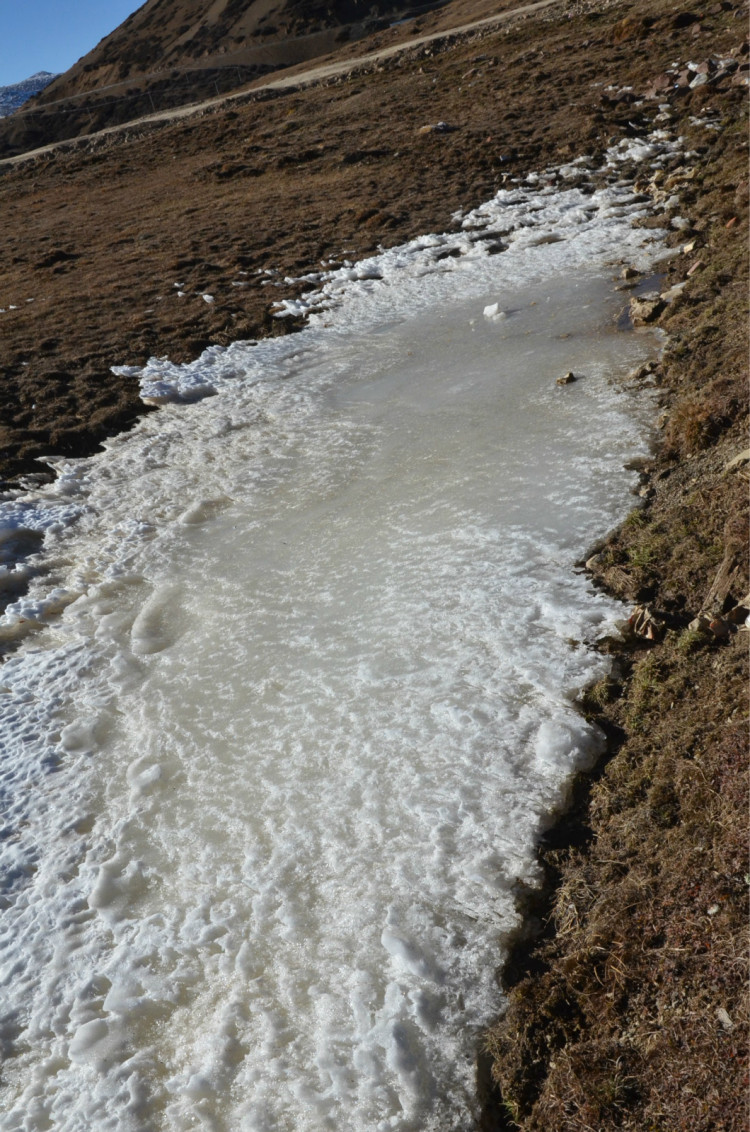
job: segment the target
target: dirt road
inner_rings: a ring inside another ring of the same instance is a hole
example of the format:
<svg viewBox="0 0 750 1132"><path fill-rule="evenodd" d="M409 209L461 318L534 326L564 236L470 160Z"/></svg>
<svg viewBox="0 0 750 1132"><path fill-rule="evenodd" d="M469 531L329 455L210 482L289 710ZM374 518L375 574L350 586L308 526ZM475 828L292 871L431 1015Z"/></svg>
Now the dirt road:
<svg viewBox="0 0 750 1132"><path fill-rule="evenodd" d="M152 124L176 121L246 100L263 91L282 91L307 87L331 78L359 70L437 41L467 35L474 31L509 22L520 17L532 15L565 0L536 0L536 2L488 17L430 34L422 35L364 55L348 57L310 67L305 64L286 69L284 74L270 80L259 80L232 94L154 113L134 120L60 142L52 143L0 161L0 167L16 165L64 147L77 146L115 134L147 127Z"/></svg>

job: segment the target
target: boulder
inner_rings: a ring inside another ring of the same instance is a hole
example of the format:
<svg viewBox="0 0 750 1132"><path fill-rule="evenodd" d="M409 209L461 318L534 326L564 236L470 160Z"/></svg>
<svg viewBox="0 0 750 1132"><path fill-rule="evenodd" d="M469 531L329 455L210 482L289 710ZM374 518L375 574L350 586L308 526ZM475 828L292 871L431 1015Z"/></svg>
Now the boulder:
<svg viewBox="0 0 750 1132"><path fill-rule="evenodd" d="M629 306L629 313L634 326L644 325L653 322L663 311L666 305L660 295L650 292L641 296L631 298Z"/></svg>

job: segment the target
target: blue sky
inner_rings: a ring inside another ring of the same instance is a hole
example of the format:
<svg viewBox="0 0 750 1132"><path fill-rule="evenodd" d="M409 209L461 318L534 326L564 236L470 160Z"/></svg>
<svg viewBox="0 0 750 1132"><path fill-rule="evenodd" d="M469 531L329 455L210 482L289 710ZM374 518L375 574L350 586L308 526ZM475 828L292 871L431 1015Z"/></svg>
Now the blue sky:
<svg viewBox="0 0 750 1132"><path fill-rule="evenodd" d="M120 24L130 14L142 6L143 0L0 0L0 86L15 84L39 71L61 72L66 70Z"/></svg>

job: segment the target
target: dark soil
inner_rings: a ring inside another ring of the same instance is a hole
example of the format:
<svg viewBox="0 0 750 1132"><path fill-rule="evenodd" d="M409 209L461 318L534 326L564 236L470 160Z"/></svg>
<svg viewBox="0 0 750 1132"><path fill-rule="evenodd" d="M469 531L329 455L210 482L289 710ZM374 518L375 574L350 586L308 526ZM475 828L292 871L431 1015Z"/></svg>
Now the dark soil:
<svg viewBox="0 0 750 1132"><path fill-rule="evenodd" d="M209 344L293 331L292 322L272 318L272 304L305 288L284 282L331 260L354 259L428 231L450 229L453 212L477 205L513 177L584 154L601 154L612 140L647 132L665 103L693 155L676 166L671 184L642 183L663 223L678 210L690 222L670 242L695 248L672 259L664 288L686 279L685 289L660 317L670 339L659 369L638 379L657 387L662 402L658 450L642 470L642 507L600 548L589 567L598 583L645 610L627 641L602 644L615 655L613 675L586 693L581 708L603 726L610 740L609 759L579 792L575 810L541 847L551 883L536 945L522 944L506 971L510 1009L488 1040L495 1068L485 1075L488 1130L744 1130L747 1004L742 942L746 919L746 722L747 468L726 466L746 447L747 355L747 9L734 1L651 5L642 0L592 0L404 54L316 87L253 96L196 117L128 130L0 168L1 260L0 474L9 477L38 470L45 455L83 456L145 412L134 381L112 375L110 365L144 363L153 354L187 362ZM667 66L729 55L737 65L698 88L672 87L640 100ZM440 11L443 26L485 16L487 7L462 0ZM455 130L420 134L421 126L443 120Z"/></svg>

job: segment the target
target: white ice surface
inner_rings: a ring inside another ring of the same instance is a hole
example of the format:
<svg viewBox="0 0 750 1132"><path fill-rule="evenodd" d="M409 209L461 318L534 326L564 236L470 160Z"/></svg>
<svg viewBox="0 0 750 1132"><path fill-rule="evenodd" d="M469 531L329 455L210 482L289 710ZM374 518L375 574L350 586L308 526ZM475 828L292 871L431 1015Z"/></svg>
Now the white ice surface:
<svg viewBox="0 0 750 1132"><path fill-rule="evenodd" d="M465 219L462 233L427 237L326 276L307 330L290 337L208 350L189 367L152 359L142 376L145 397L168 402L213 397L197 405L168 404L88 461L57 461L57 482L4 504L5 531L44 535L47 570L3 616L5 636L31 635L2 668L2 963L3 1130L188 1130L405 1132L467 1126L474 1106L475 1037L500 1005L495 977L520 886L537 883L534 839L564 797L571 770L589 765L601 741L572 709L571 698L605 663L587 646L621 611L572 570L575 559L630 506L624 460L644 449L644 421L609 381L649 353L648 339L616 332L606 264L619 256L648 267L657 234L630 226L640 205L617 187L587 198L576 190L513 190ZM473 235L501 234L508 250L492 257ZM571 368L584 379L562 390L554 379ZM494 305L507 319L481 317ZM462 257L437 257L457 245Z"/></svg>

